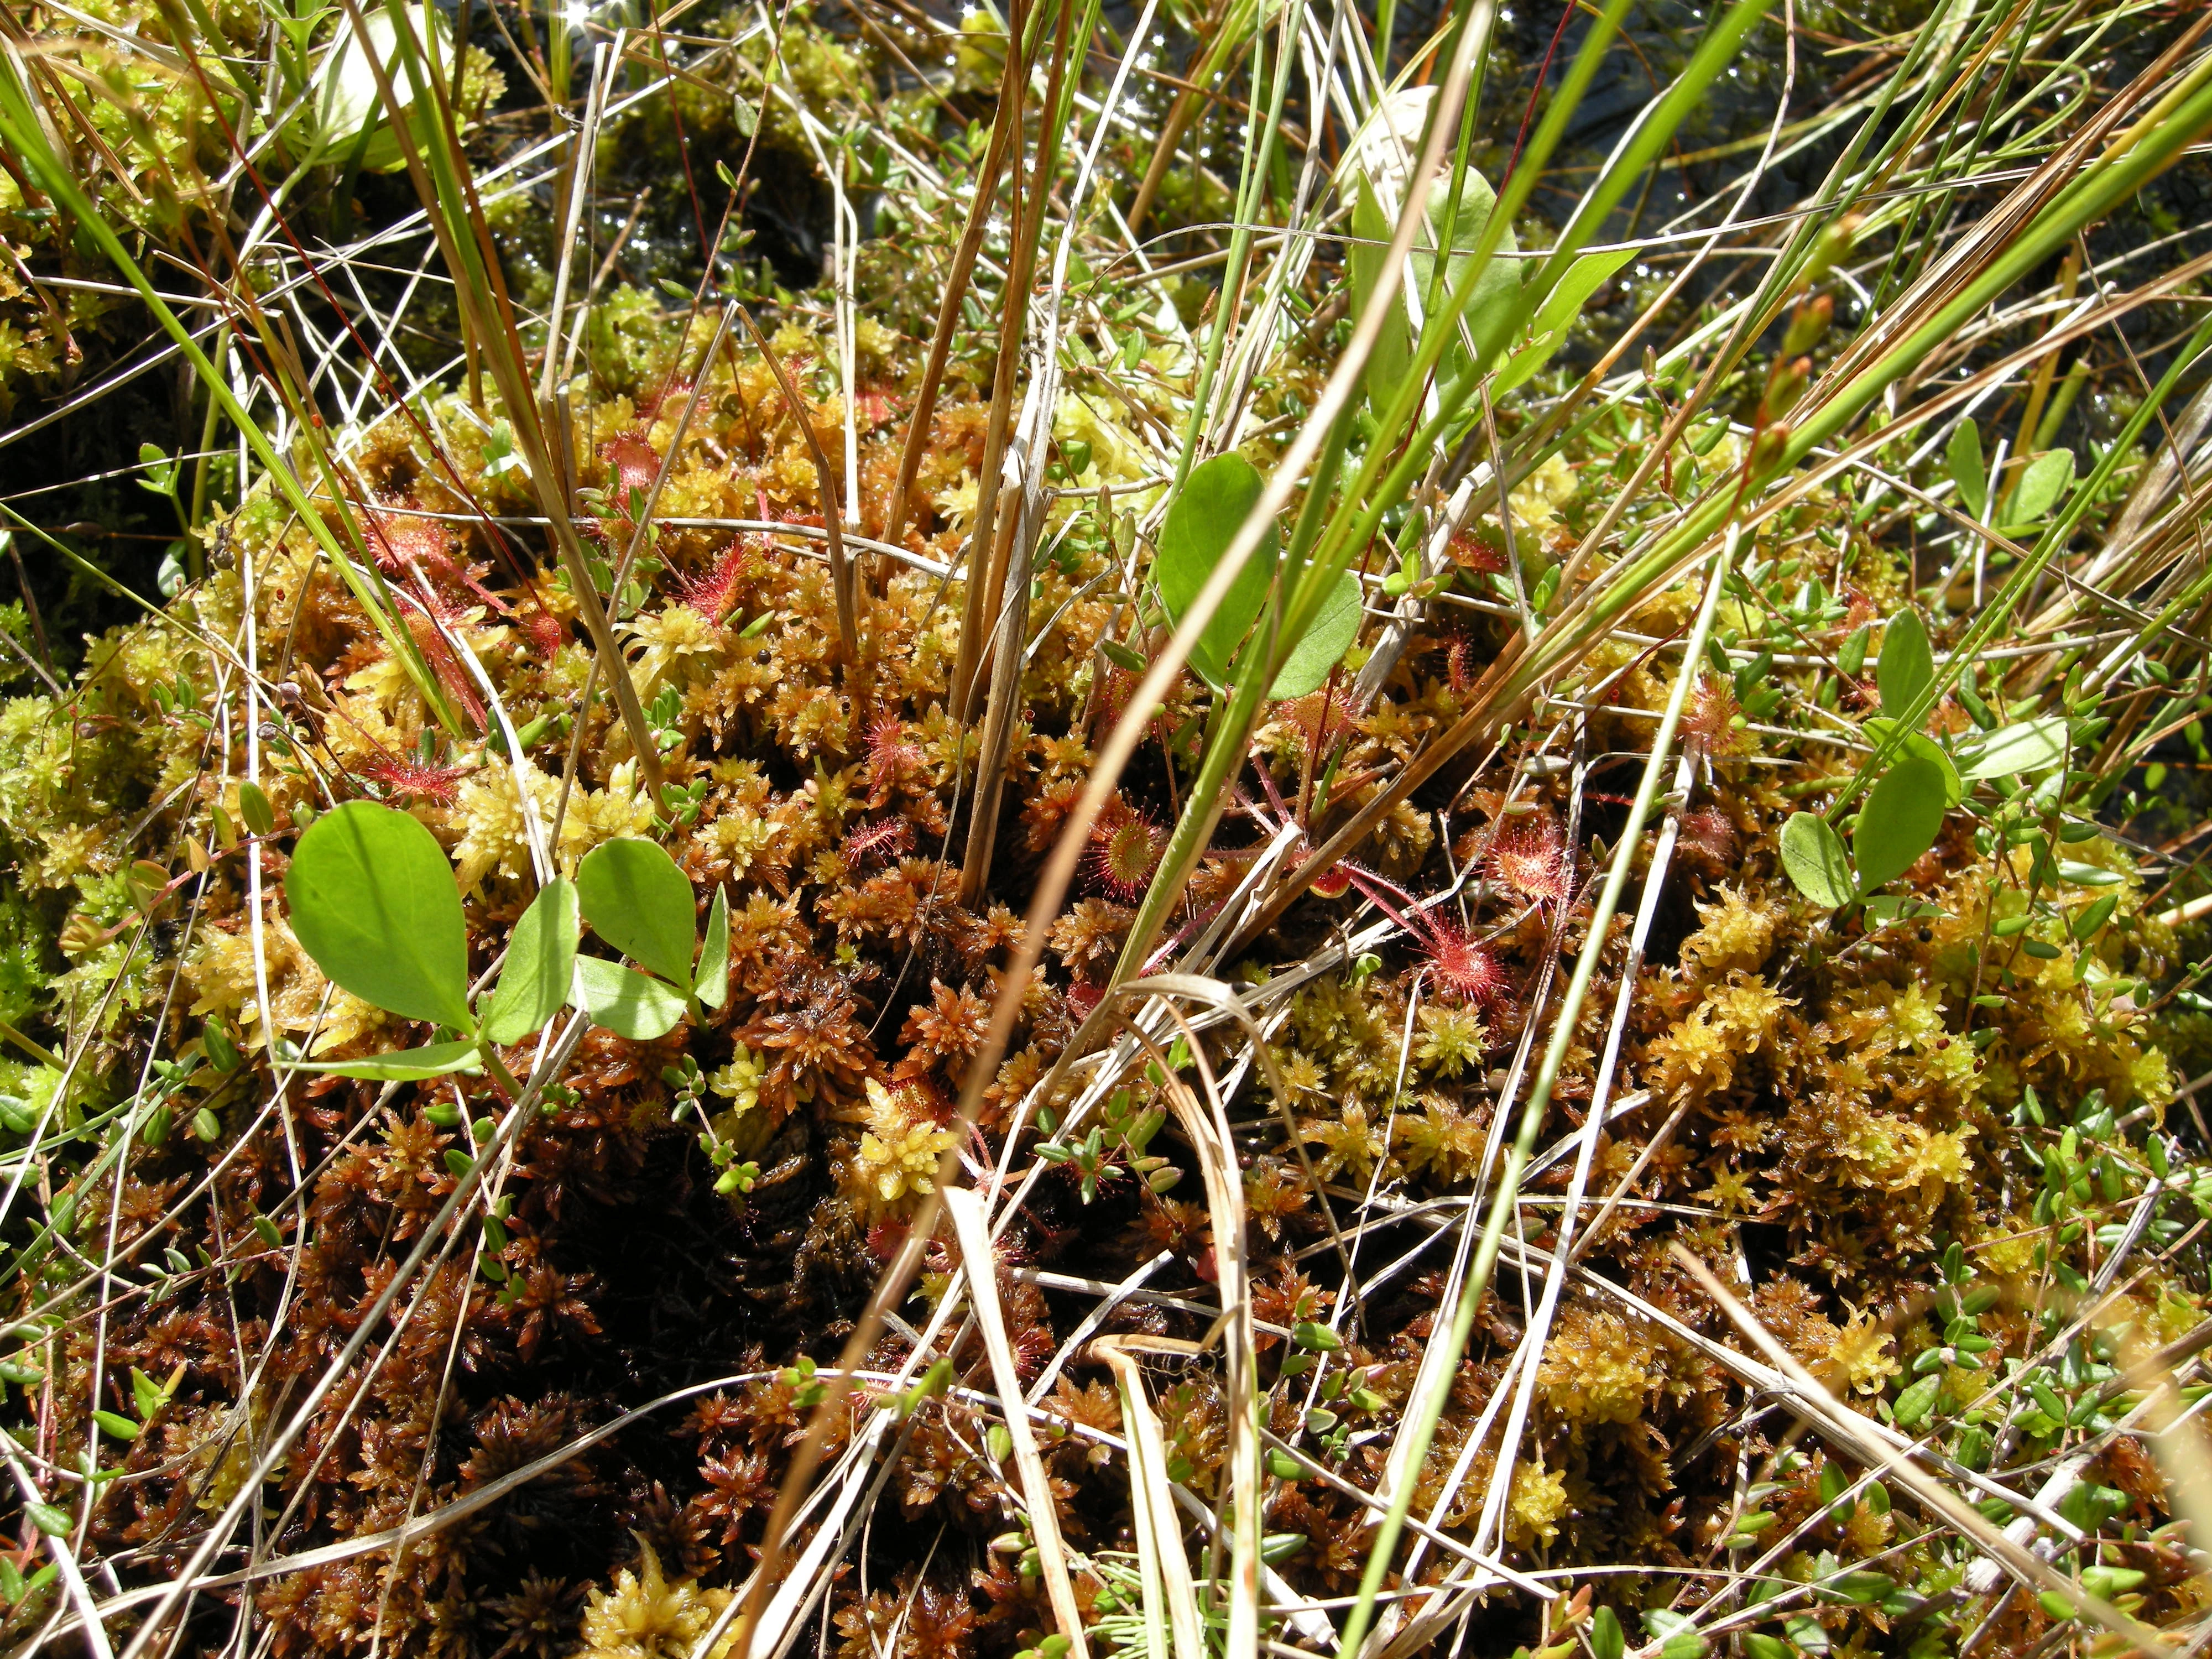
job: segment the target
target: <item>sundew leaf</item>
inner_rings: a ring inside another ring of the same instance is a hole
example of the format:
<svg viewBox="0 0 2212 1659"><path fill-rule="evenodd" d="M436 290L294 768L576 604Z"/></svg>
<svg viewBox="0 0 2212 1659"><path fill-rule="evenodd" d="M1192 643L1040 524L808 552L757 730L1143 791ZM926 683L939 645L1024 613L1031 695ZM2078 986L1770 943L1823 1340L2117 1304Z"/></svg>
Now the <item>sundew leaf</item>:
<svg viewBox="0 0 2212 1659"><path fill-rule="evenodd" d="M623 837L603 843L586 854L577 869L576 884L582 915L600 938L673 984L689 991L696 922L691 884L662 847L641 837Z"/></svg>
<svg viewBox="0 0 2212 1659"><path fill-rule="evenodd" d="M720 1008L727 994L729 931L728 906L726 890L718 884L710 908L693 986L695 997L707 1008Z"/></svg>
<svg viewBox="0 0 2212 1659"><path fill-rule="evenodd" d="M2047 515L2068 491L2075 477L2075 459L2072 451L2061 448L2044 453L2030 462L2021 474L2005 514L2009 523L2024 525L2037 522Z"/></svg>
<svg viewBox="0 0 2212 1659"><path fill-rule="evenodd" d="M1947 449L1947 467L1957 490L1960 501L1977 520L1984 518L1988 504L1986 465L1978 427L1972 420L1966 420L1954 430Z"/></svg>
<svg viewBox="0 0 2212 1659"><path fill-rule="evenodd" d="M412 1049L337 1061L295 1061L294 1069L376 1081L422 1081L455 1073L476 1073L481 1070L481 1057L477 1042L467 1040L432 1044Z"/></svg>
<svg viewBox="0 0 2212 1659"><path fill-rule="evenodd" d="M1924 759L1907 754L1878 781L1867 797L1853 839L1861 892L1872 892L1904 873L1935 842L1946 811L1944 778L1939 768Z"/></svg>
<svg viewBox="0 0 2212 1659"><path fill-rule="evenodd" d="M404 1018L474 1030L466 1000L468 945L454 870L430 830L406 813L369 801L341 804L317 820L298 840L284 883L295 933L309 956L327 977L362 1000Z"/></svg>
<svg viewBox="0 0 2212 1659"><path fill-rule="evenodd" d="M1279 700L1304 696L1322 686L1358 635L1362 613L1360 585L1358 577L1348 571L1341 573L1304 636L1296 643L1270 689L1270 697Z"/></svg>
<svg viewBox="0 0 2212 1659"><path fill-rule="evenodd" d="M1900 718L1927 688L1934 678L1933 657L1925 628L1916 611L1907 608L1891 618L1886 628L1876 673L1882 710L1892 718Z"/></svg>
<svg viewBox="0 0 2212 1659"><path fill-rule="evenodd" d="M1849 903L1855 896L1848 855L1840 837L1823 818L1812 812L1798 811L1787 821L1780 836L1780 848L1784 868L1795 885L1810 901L1832 908Z"/></svg>
<svg viewBox="0 0 2212 1659"><path fill-rule="evenodd" d="M1180 622L1224 556L1265 487L1261 474L1243 456L1231 452L1216 457L1194 469L1169 508L1158 544L1152 579L1171 622ZM1190 654L1190 665L1212 687L1220 690L1235 649L1258 616L1271 584L1278 555L1278 532L1270 525Z"/></svg>
<svg viewBox="0 0 2212 1659"><path fill-rule="evenodd" d="M685 996L664 981L622 963L580 956L574 960L572 1001L596 1023L631 1041L653 1041L666 1034L682 1018L685 1007Z"/></svg>
<svg viewBox="0 0 2212 1659"><path fill-rule="evenodd" d="M542 889L514 927L499 983L484 1012L484 1034L496 1043L512 1044L541 1029L566 1002L572 981L572 967L579 941L579 900L574 884L557 878Z"/></svg>
<svg viewBox="0 0 2212 1659"><path fill-rule="evenodd" d="M1999 727L1975 749L1962 755L1960 773L1966 781L2009 775L2024 775L2053 768L2064 761L2069 748L2067 723L2062 716L2044 716Z"/></svg>

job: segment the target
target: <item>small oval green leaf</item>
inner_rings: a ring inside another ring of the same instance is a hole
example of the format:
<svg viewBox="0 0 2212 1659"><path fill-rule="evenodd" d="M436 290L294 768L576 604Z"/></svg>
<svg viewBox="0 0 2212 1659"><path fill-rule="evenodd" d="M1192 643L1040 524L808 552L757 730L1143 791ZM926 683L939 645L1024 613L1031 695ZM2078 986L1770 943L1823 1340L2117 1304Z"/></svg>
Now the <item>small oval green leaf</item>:
<svg viewBox="0 0 2212 1659"><path fill-rule="evenodd" d="M1601 1605L1592 1616L1589 1638L1595 1659L1622 1659L1625 1652L1625 1636L1617 1614L1612 1607Z"/></svg>
<svg viewBox="0 0 2212 1659"><path fill-rule="evenodd" d="M2006 511L2008 524L2033 524L2046 516L2070 489L2075 475L2075 459L2070 449L2054 449L2038 456L2023 470Z"/></svg>
<svg viewBox="0 0 2212 1659"><path fill-rule="evenodd" d="M1153 582L1170 620L1178 623L1214 571L1265 489L1258 470L1234 451L1216 457L1193 469L1170 507L1159 537L1152 572ZM1236 648L1259 614L1272 583L1278 551L1278 534L1270 526L1189 655L1190 666L1218 690Z"/></svg>
<svg viewBox="0 0 2212 1659"><path fill-rule="evenodd" d="M1931 1373L1910 1385L1899 1396L1893 1408L1893 1419L1898 1426L1909 1431L1917 1431L1932 1413L1944 1382L1941 1373Z"/></svg>
<svg viewBox="0 0 2212 1659"><path fill-rule="evenodd" d="M580 935L578 896L574 884L557 878L545 885L519 920L511 936L499 983L484 1012L484 1032L495 1043L512 1044L540 1030L566 1002L571 987L573 966Z"/></svg>
<svg viewBox="0 0 2212 1659"><path fill-rule="evenodd" d="M621 963L580 956L575 961L573 1002L596 1023L632 1041L653 1041L666 1034L684 1017L686 999L667 983Z"/></svg>
<svg viewBox="0 0 2212 1659"><path fill-rule="evenodd" d="M238 793L240 813L249 832L257 836L267 836L274 832L276 821L272 806L264 792L251 781L240 783Z"/></svg>
<svg viewBox="0 0 2212 1659"><path fill-rule="evenodd" d="M2108 893L2092 902L2090 906L2074 919L2069 929L2076 941L2087 942L2110 922L2118 907L2119 895Z"/></svg>
<svg viewBox="0 0 2212 1659"><path fill-rule="evenodd" d="M1875 785L1861 813L1854 840L1860 891L1872 892L1899 876L1931 847L1941 830L1946 809L1944 778L1939 769L1926 760L1907 755Z"/></svg>
<svg viewBox="0 0 2212 1659"><path fill-rule="evenodd" d="M374 802L344 802L319 819L298 841L284 884L295 933L303 948L328 977L362 1000L405 1018L473 1030L466 1000L467 948L462 908L453 869L431 832L410 815Z"/></svg>
<svg viewBox="0 0 2212 1659"><path fill-rule="evenodd" d="M1925 628L1917 612L1908 608L1893 616L1886 628L1876 672L1882 711L1892 718L1901 718L1934 680L1932 653Z"/></svg>
<svg viewBox="0 0 2212 1659"><path fill-rule="evenodd" d="M1322 686L1358 636L1362 616L1360 581L1348 571L1342 573L1319 609L1310 627L1291 649L1270 690L1270 697L1279 700L1304 696Z"/></svg>
<svg viewBox="0 0 2212 1659"><path fill-rule="evenodd" d="M690 984L696 915L690 883L664 848L644 838L627 837L605 842L585 856L577 870L576 884L583 916L603 939L674 985L688 989Z"/></svg>
<svg viewBox="0 0 2212 1659"><path fill-rule="evenodd" d="M112 1438L125 1442L134 1441L141 1431L139 1425L122 1414L96 1408L91 1414L102 1431Z"/></svg>
<svg viewBox="0 0 2212 1659"><path fill-rule="evenodd" d="M1850 902L1855 895L1847 854L1839 836L1819 815L1800 811L1785 823L1780 839L1783 863L1792 882L1805 896L1818 904L1837 908Z"/></svg>

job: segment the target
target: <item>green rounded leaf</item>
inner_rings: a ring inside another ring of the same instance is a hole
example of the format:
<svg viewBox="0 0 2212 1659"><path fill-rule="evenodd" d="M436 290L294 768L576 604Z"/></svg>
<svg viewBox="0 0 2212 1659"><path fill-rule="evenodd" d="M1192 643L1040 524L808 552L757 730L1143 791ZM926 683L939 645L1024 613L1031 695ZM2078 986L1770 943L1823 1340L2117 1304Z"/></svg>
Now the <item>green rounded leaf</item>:
<svg viewBox="0 0 2212 1659"><path fill-rule="evenodd" d="M1836 908L1850 902L1855 895L1847 853L1838 835L1819 815L1800 811L1786 822L1779 839L1784 869L1800 892L1816 903Z"/></svg>
<svg viewBox="0 0 2212 1659"><path fill-rule="evenodd" d="M1357 637L1362 617L1361 589L1358 577L1348 571L1342 573L1321 606L1312 623L1292 648L1271 687L1270 697L1279 700L1304 696L1321 687Z"/></svg>
<svg viewBox="0 0 2212 1659"><path fill-rule="evenodd" d="M296 1061L292 1069L380 1081L422 1081L458 1072L474 1074L482 1069L477 1045L472 1039L431 1044L412 1049L337 1061Z"/></svg>
<svg viewBox="0 0 2212 1659"><path fill-rule="evenodd" d="M1901 718L1926 690L1935 678L1932 653L1925 628L1917 612L1907 608L1893 617L1887 626L1877 665L1877 680L1883 712L1893 718Z"/></svg>
<svg viewBox="0 0 2212 1659"><path fill-rule="evenodd" d="M1941 830L1946 809L1945 782L1941 769L1924 759L1907 755L1875 785L1860 815L1854 839L1860 891L1871 892L1899 877L1932 845Z"/></svg>
<svg viewBox="0 0 2212 1659"><path fill-rule="evenodd" d="M1154 586L1171 622L1179 623L1217 568L1264 489L1264 481L1252 464L1234 452L1219 455L1193 469L1169 509L1159 538L1152 572ZM1278 556L1278 533L1270 525L1189 656L1190 665L1210 684L1219 690L1237 647L1255 620L1267 596Z"/></svg>
<svg viewBox="0 0 2212 1659"><path fill-rule="evenodd" d="M665 982L621 963L579 956L575 960L572 1001L595 1022L632 1041L653 1041L668 1033L684 1016L686 998Z"/></svg>
<svg viewBox="0 0 2212 1659"><path fill-rule="evenodd" d="M649 840L628 836L601 844L580 860L575 881L583 916L597 933L627 956L686 991L691 981L696 914L691 884L665 849Z"/></svg>
<svg viewBox="0 0 2212 1659"><path fill-rule="evenodd" d="M2045 517L2070 489L2075 471L2075 458L2070 450L2060 448L2044 453L2030 462L2021 473L2006 511L2008 524L2030 525Z"/></svg>
<svg viewBox="0 0 2212 1659"><path fill-rule="evenodd" d="M328 978L362 1000L403 1017L473 1030L467 1002L467 945L455 872L431 832L410 815L375 803L353 800L319 817L297 842L284 884L295 933L310 957Z"/></svg>
<svg viewBox="0 0 2212 1659"><path fill-rule="evenodd" d="M1592 1616L1589 1640L1595 1659L1623 1659L1626 1646L1625 1635L1616 1613L1610 1607L1600 1606Z"/></svg>
<svg viewBox="0 0 2212 1659"><path fill-rule="evenodd" d="M580 935L578 895L574 884L557 878L543 888L514 928L498 986L484 1011L484 1032L495 1043L511 1044L541 1029L566 1002L571 988L573 966Z"/></svg>

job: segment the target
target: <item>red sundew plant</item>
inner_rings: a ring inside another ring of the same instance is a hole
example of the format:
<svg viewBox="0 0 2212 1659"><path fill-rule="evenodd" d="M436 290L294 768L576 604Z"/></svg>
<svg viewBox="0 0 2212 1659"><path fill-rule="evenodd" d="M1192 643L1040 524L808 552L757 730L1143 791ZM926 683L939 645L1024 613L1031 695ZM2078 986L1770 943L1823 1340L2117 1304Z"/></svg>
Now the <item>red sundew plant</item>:
<svg viewBox="0 0 2212 1659"><path fill-rule="evenodd" d="M514 619L515 624L539 657L549 658L568 640L568 627L557 617L544 609L533 609L519 614Z"/></svg>
<svg viewBox="0 0 2212 1659"><path fill-rule="evenodd" d="M746 550L742 541L733 542L708 568L684 581L681 590L684 602L711 623L720 624L729 617L745 566Z"/></svg>
<svg viewBox="0 0 2212 1659"><path fill-rule="evenodd" d="M1679 835L1682 844L1715 864L1723 866L1735 858L1741 844L1737 830L1724 808L1710 805L1685 811L1680 817Z"/></svg>
<svg viewBox="0 0 2212 1659"><path fill-rule="evenodd" d="M447 631L459 624L459 617L431 592L427 599L397 586L392 591L404 621L423 658L429 664L445 690L481 727L486 714L472 678L462 664L447 636Z"/></svg>
<svg viewBox="0 0 2212 1659"><path fill-rule="evenodd" d="M647 441L634 434L623 434L611 439L600 446L600 455L610 468L609 485L614 495L614 505L618 511L626 508L630 490L650 489L659 471L660 457Z"/></svg>
<svg viewBox="0 0 2212 1659"><path fill-rule="evenodd" d="M1565 902L1572 890L1571 873L1556 823L1547 817L1509 821L1498 830L1485 856L1485 868L1491 878L1526 898L1542 903Z"/></svg>
<svg viewBox="0 0 2212 1659"><path fill-rule="evenodd" d="M362 763L358 769L360 775L382 785L389 794L404 799L429 800L449 805L455 800L459 784L469 769L458 766L435 766L400 757L379 757Z"/></svg>
<svg viewBox="0 0 2212 1659"><path fill-rule="evenodd" d="M848 833L842 844L842 854L848 865L856 867L869 861L894 862L913 850L913 827L904 817L892 817L860 827Z"/></svg>
<svg viewBox="0 0 2212 1659"><path fill-rule="evenodd" d="M1424 917L1421 933L1429 976L1437 986L1455 1000L1485 1007L1493 1006L1510 994L1512 987L1496 954L1455 923Z"/></svg>
<svg viewBox="0 0 2212 1659"><path fill-rule="evenodd" d="M867 764L871 806L880 806L888 801L893 791L924 766L927 759L920 745L912 740L905 723L894 714L887 714L876 720L868 732Z"/></svg>
<svg viewBox="0 0 2212 1659"><path fill-rule="evenodd" d="M443 521L404 510L368 512L361 520L379 568L390 576L399 577L417 571L434 582L449 583L461 580L464 574L453 554L453 538L450 526Z"/></svg>
<svg viewBox="0 0 2212 1659"><path fill-rule="evenodd" d="M1103 889L1123 899L1133 898L1146 888L1167 846L1165 832L1140 810L1130 806L1117 798L1101 815L1092 831L1091 847L1087 866L1093 879Z"/></svg>

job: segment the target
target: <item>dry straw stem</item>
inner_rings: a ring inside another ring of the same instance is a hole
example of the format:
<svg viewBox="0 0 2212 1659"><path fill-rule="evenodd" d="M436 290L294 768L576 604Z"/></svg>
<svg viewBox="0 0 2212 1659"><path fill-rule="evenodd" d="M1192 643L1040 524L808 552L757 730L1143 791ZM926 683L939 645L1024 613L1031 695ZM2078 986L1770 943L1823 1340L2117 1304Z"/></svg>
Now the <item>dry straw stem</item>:
<svg viewBox="0 0 2212 1659"><path fill-rule="evenodd" d="M982 1197L971 1190L955 1188L944 1195L967 1270L969 1293L1000 1394L1006 1404L1004 1420L1012 1443L1024 1497L1024 1509L1054 1614L1076 1659L1087 1659L1089 1650L1073 1590L1051 1486L1023 1400L1020 1379L999 1297L997 1262L987 1229Z"/></svg>
<svg viewBox="0 0 2212 1659"><path fill-rule="evenodd" d="M1230 1601L1226 1651L1230 1659L1246 1659L1256 1653L1260 1637L1262 1494L1255 1334L1253 1323L1243 1186L1231 1126L1201 1044L1173 1000L1162 994L1161 1006L1178 1027L1199 1072L1206 1098L1202 1106L1165 1054L1133 1023L1129 1031L1166 1083L1165 1094L1198 1158L1212 1231L1216 1282L1222 1304L1214 1328L1224 1342L1227 1358L1224 1389L1231 1419L1231 1558L1227 1589Z"/></svg>
<svg viewBox="0 0 2212 1659"><path fill-rule="evenodd" d="M1036 10L1026 0L1013 0L1006 43L1011 111L1003 109L1016 150L1011 172L1012 236L1006 275L1001 291L995 363L984 446L977 471L977 506L965 561L966 580L958 646L949 684L948 713L963 724L970 719L975 684L996 608L994 576L1000 571L1000 540L1012 532L1010 524L1002 533L998 525L1006 441L1012 413L1038 240L1043 230L1043 214L1027 210L1019 150L1030 70L1026 57L1028 23ZM1076 0L1053 0L1064 17Z"/></svg>
<svg viewBox="0 0 2212 1659"><path fill-rule="evenodd" d="M1203 1650L1201 1615L1172 1495L1165 1445L1135 1353L1194 1357L1203 1351L1200 1344L1174 1339L1118 1336L1097 1339L1088 1348L1091 1358L1107 1367L1115 1377L1128 1446L1134 1531L1139 1551L1146 1614L1147 1659L1168 1659ZM1164 1628L1159 1613L1164 1604L1167 1615Z"/></svg>

